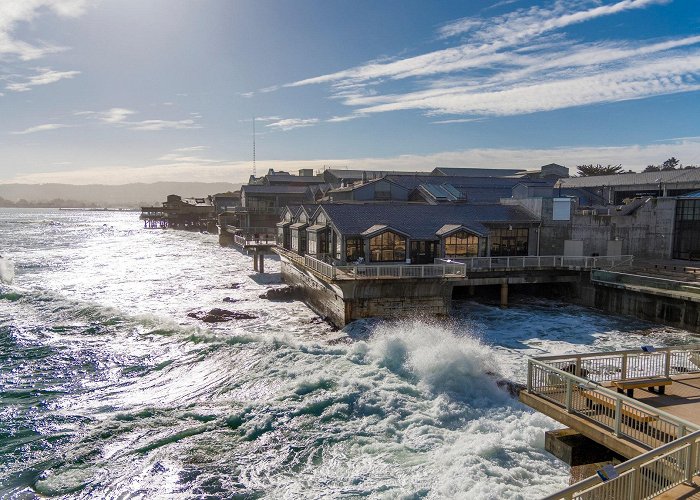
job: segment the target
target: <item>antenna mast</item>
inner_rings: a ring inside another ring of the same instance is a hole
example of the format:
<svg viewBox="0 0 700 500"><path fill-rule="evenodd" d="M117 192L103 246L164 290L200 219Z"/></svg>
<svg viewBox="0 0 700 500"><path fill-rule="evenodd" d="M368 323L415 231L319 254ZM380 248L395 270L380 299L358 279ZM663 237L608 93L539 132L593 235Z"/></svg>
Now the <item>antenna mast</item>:
<svg viewBox="0 0 700 500"><path fill-rule="evenodd" d="M253 176L255 177L257 176L256 163L256 117L254 117L253 120Z"/></svg>

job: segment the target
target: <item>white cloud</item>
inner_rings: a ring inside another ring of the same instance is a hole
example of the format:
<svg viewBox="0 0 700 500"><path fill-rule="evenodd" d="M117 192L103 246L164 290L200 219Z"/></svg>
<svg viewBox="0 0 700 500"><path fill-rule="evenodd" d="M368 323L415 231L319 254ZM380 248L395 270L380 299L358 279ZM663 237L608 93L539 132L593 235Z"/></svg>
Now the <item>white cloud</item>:
<svg viewBox="0 0 700 500"><path fill-rule="evenodd" d="M698 90L700 79L700 36L688 36L662 40L640 41L621 40L592 43L568 41L563 29L572 25L636 9L665 4L670 0L620 0L613 2L558 0L546 7L536 6L489 18L465 18L439 28L438 35L445 38L462 37L456 46L401 59L370 62L364 65L287 84L291 87L325 83L330 85L333 98L354 109L350 116L401 110L418 110L428 115L459 115L452 119L433 123L458 123L478 117L521 114ZM380 91L392 81L410 78L410 91ZM342 116L327 121L345 121Z"/></svg>
<svg viewBox="0 0 700 500"><path fill-rule="evenodd" d="M290 118L286 119L281 119L277 121L270 123L264 126L277 130L287 131L299 128L313 126L319 122L319 118L310 118L306 119L294 118Z"/></svg>
<svg viewBox="0 0 700 500"><path fill-rule="evenodd" d="M625 170L630 169L640 171L650 164L657 164L674 155L685 164L697 162L700 157L700 138L645 145L570 147L543 149L512 149L478 148L443 152L427 155L405 155L382 158L320 158L292 161L257 161L258 171L265 171L270 168L293 171L302 168L321 168L325 165L343 165L353 169L416 171L429 171L437 166L454 167L520 168L532 169L552 162L568 166L573 173L576 165L593 163L610 164L622 164ZM2 181L35 183L58 182L80 184L100 183L111 184L122 184L127 182L148 182L182 180L187 181L196 178L201 181L216 182L245 182L252 171L251 161L222 161L211 164L191 157L190 161L179 161L140 166L117 165L69 171L21 175Z"/></svg>
<svg viewBox="0 0 700 500"><path fill-rule="evenodd" d="M203 127L193 119L171 120L157 119L153 119L138 121L130 121L126 119L130 116L138 113L136 111L125 108L120 108L116 107L105 111L100 112L90 111L84 111L73 113L78 116L85 116L96 119L106 124L130 129L138 131L159 131L169 129L198 129ZM199 118L200 115L192 113L193 118Z"/></svg>
<svg viewBox="0 0 700 500"><path fill-rule="evenodd" d="M7 90L18 92L23 92L31 90L32 87L51 84L64 79L71 79L80 74L80 71L55 71L49 68L38 68L36 74L27 78L25 81L9 83L6 87Z"/></svg>
<svg viewBox="0 0 700 500"><path fill-rule="evenodd" d="M159 131L169 129L198 129L203 127L190 119L178 120L159 120L155 119L153 120L146 120L138 122L124 122L131 130L144 131Z"/></svg>
<svg viewBox="0 0 700 500"><path fill-rule="evenodd" d="M68 127L68 125L62 124L52 123L44 124L30 127L21 131L10 132L15 135L24 135L29 134L46 131L54 130Z"/></svg>
<svg viewBox="0 0 700 500"><path fill-rule="evenodd" d="M48 10L61 17L80 17L94 1L90 0L0 0L0 55L13 56L25 61L37 59L62 50L65 48L42 42L31 43L16 38L15 33L17 26L21 23L31 21Z"/></svg>
<svg viewBox="0 0 700 500"><path fill-rule="evenodd" d="M208 147L206 146L189 146L191 147L186 147L178 148L173 151L177 152L189 152L202 151L208 149Z"/></svg>

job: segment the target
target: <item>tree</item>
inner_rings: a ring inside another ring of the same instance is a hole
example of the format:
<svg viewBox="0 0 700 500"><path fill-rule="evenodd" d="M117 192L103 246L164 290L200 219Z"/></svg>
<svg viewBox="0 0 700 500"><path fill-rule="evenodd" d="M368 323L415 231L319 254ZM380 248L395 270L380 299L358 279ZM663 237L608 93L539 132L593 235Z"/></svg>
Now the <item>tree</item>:
<svg viewBox="0 0 700 500"><path fill-rule="evenodd" d="M620 164L615 166L611 165L604 166L600 164L593 165L592 163L588 165L578 165L577 167L578 175L582 177L587 176L596 176L617 174L622 171L622 165Z"/></svg>
<svg viewBox="0 0 700 500"><path fill-rule="evenodd" d="M642 171L645 172L657 172L661 170L662 169L658 166L654 165L649 165Z"/></svg>
<svg viewBox="0 0 700 500"><path fill-rule="evenodd" d="M662 171L675 170L678 166L680 161L675 158L676 157L672 157L663 162L664 163L660 166Z"/></svg>

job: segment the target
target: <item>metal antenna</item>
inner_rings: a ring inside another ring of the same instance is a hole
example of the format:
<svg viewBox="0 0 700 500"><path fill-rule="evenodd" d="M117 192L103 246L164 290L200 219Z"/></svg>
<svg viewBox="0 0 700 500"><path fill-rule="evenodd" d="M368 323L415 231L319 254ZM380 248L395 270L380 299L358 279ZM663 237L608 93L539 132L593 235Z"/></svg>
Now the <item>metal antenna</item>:
<svg viewBox="0 0 700 500"><path fill-rule="evenodd" d="M253 120L253 176L255 177L257 176L256 163L256 117L254 117Z"/></svg>

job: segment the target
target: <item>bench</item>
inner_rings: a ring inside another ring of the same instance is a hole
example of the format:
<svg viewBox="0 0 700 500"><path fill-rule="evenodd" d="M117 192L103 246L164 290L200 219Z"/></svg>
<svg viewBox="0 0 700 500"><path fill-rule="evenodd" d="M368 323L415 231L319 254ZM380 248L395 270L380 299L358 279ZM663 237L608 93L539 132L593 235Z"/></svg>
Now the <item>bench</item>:
<svg viewBox="0 0 700 500"><path fill-rule="evenodd" d="M657 388L656 392L659 394L665 394L665 386L672 384L672 379L665 377L651 377L653 378L637 379L632 379L616 381L611 382L617 389L618 393L627 392L627 396L634 397L634 388L646 388L651 392L655 392L653 387Z"/></svg>
<svg viewBox="0 0 700 500"><path fill-rule="evenodd" d="M622 406L622 422L626 425L645 431L648 424L659 419L658 415L650 414L641 410ZM603 407L614 412L616 408L616 403L614 399L610 397L591 390L586 390L581 393L586 400L587 407L597 410L598 408Z"/></svg>

